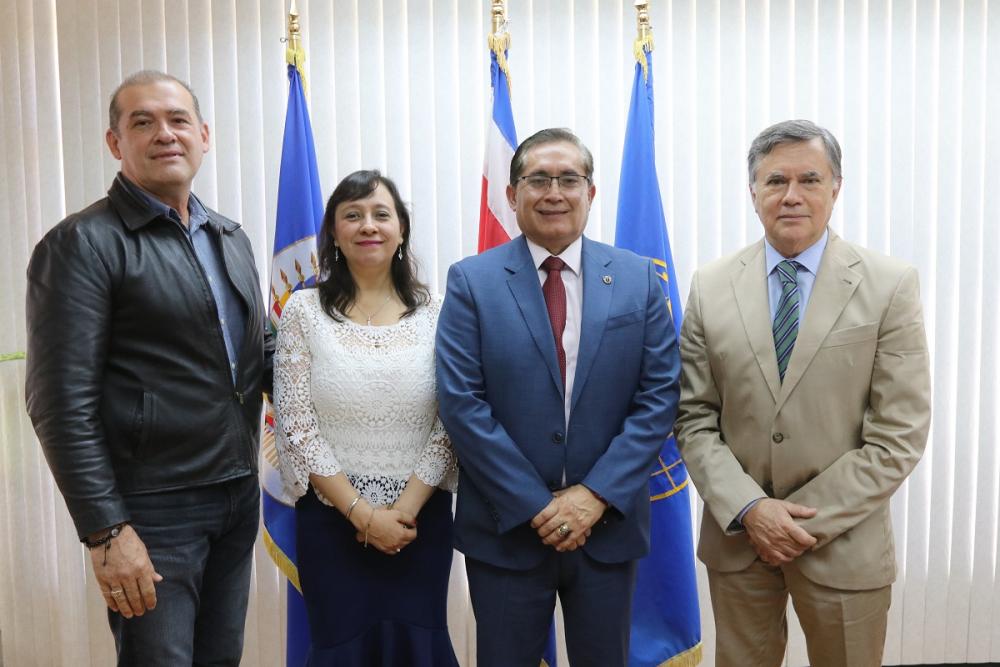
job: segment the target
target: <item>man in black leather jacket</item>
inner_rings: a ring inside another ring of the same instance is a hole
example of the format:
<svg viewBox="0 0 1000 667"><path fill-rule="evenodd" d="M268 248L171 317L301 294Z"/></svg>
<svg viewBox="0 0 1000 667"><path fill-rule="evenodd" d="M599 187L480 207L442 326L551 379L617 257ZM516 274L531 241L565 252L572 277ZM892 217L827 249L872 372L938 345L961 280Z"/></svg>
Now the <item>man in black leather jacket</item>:
<svg viewBox="0 0 1000 667"><path fill-rule="evenodd" d="M112 96L107 144L122 166L106 197L60 222L36 245L28 269L27 312L28 329L27 406L41 445L82 541L89 547L98 584L107 605L120 665L238 664L241 656L253 547L258 528L259 490L256 477L262 392L270 383L270 345L260 287L249 239L237 224L206 208L191 192L191 183L209 146L209 131L190 88L170 75L146 71L127 78Z"/></svg>

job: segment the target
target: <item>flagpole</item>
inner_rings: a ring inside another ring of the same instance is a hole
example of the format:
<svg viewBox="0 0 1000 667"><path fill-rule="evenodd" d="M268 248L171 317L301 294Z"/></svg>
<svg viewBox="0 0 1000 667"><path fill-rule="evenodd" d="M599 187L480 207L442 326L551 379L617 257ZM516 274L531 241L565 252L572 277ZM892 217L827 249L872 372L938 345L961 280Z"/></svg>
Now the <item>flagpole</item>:
<svg viewBox="0 0 1000 667"><path fill-rule="evenodd" d="M502 27L506 24L506 4L505 0L492 0L491 4L492 24L492 32L495 34L500 32Z"/></svg>
<svg viewBox="0 0 1000 667"><path fill-rule="evenodd" d="M289 49L293 51L301 50L300 28L298 19L299 15L296 0L291 0L289 8L288 21L288 41ZM288 64L295 64L293 61Z"/></svg>
<svg viewBox="0 0 1000 667"><path fill-rule="evenodd" d="M287 64L294 66L298 72L302 85L304 95L308 95L304 66L305 60L305 52L302 44L298 10L296 0L291 0L290 3L287 23L286 52L286 60Z"/></svg>
<svg viewBox="0 0 1000 667"><path fill-rule="evenodd" d="M304 67L305 57L296 2L292 0L287 14L287 33L284 37L288 94L279 173L270 277L270 300L269 318L272 334L276 334L281 313L294 291L314 284L319 272L316 257L316 237L322 220L323 206L311 126L305 94ZM289 667L300 667L305 664L310 644L309 629L304 600L301 593L297 564L294 500L286 493L279 470L278 440L284 437L277 425L273 408L269 401L261 447L260 477L262 488L263 541L270 556L287 580L285 614L285 664Z"/></svg>
<svg viewBox="0 0 1000 667"><path fill-rule="evenodd" d="M648 81L648 63L646 54L652 51L654 47L653 35L649 15L649 0L635 0L634 4L637 15L637 38L633 45L633 51L636 61L641 65L644 77L644 81Z"/></svg>
<svg viewBox="0 0 1000 667"><path fill-rule="evenodd" d="M665 440L649 480L650 516L650 553L638 562L632 612L629 667L694 667L701 662L703 653L693 548L690 483L672 432ZM614 245L650 259L670 308L674 336L680 331L682 314L655 161L653 90L653 33L650 21L649 0L636 0L635 5L637 35L632 47L636 61L623 150Z"/></svg>
<svg viewBox="0 0 1000 667"><path fill-rule="evenodd" d="M481 252L506 242L520 233L505 194L510 164L517 142L511 103L511 89L507 56L507 49L510 43L505 0L490 0L491 30L487 37L492 95L491 115L486 134L486 152L481 190L480 214L477 249Z"/></svg>
<svg viewBox="0 0 1000 667"><path fill-rule="evenodd" d="M496 56L498 65L503 72L507 80L508 94L510 93L510 74L506 57L506 52L510 45L510 34L507 30L506 0L491 0L491 20L492 30L487 39L489 48Z"/></svg>
<svg viewBox="0 0 1000 667"><path fill-rule="evenodd" d="M641 41L647 38L652 39L652 30L649 19L648 9L650 4L649 0L635 0L634 5L637 12L637 21L638 37Z"/></svg>

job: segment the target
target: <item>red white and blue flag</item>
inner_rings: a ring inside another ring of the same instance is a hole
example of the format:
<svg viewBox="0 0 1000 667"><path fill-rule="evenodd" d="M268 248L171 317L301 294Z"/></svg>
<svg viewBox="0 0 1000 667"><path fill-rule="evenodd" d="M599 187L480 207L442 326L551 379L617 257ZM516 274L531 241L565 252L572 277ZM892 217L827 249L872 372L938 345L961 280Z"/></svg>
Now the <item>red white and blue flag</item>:
<svg viewBox="0 0 1000 667"><path fill-rule="evenodd" d="M506 196L510 164L517 142L511 105L506 56L507 33L499 37L490 35L491 79L493 93L492 116L487 128L487 146L484 164L479 225L478 253L506 242L520 233Z"/></svg>
<svg viewBox="0 0 1000 667"><path fill-rule="evenodd" d="M502 25L500 30L489 35L488 41L491 61L491 82L493 97L491 120L487 128L487 145L484 163L479 226L478 249L480 253L507 242L520 234L515 215L506 196L510 166L517 143L511 104L508 66L506 58L510 37ZM554 618L540 663L541 667L556 667L556 649L555 624Z"/></svg>

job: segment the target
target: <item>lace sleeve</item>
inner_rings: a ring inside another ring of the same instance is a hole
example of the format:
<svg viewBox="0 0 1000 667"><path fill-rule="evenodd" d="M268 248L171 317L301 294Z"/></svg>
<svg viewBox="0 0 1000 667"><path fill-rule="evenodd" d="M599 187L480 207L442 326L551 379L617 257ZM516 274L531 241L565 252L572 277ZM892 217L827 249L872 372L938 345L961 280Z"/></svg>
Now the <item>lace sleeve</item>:
<svg viewBox="0 0 1000 667"><path fill-rule="evenodd" d="M296 499L304 495L308 487L310 474L332 476L342 470L330 446L321 434L313 405L311 387L311 354L306 336L309 315L304 301L297 292L287 303L280 321L274 356L274 393L277 425L276 434L276 445L283 481L290 496Z"/></svg>
<svg viewBox="0 0 1000 667"><path fill-rule="evenodd" d="M451 492L456 492L458 474L457 463L450 439L439 418L436 415L432 429L425 445L414 467L414 475L421 481L430 486L436 486Z"/></svg>

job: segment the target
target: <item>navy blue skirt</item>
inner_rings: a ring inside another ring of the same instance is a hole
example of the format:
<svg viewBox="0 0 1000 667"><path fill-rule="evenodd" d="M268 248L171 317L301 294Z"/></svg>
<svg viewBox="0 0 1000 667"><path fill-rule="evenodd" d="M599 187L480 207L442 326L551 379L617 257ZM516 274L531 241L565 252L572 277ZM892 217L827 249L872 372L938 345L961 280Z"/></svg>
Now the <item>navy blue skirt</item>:
<svg viewBox="0 0 1000 667"><path fill-rule="evenodd" d="M366 548L355 540L355 529L336 509L322 504L311 489L296 503L298 570L308 616L312 641L307 663L311 667L457 667L458 663L449 637L447 625L447 590L452 558L452 495L440 490L435 492L419 513L417 538L397 555L388 556L371 547Z"/></svg>

